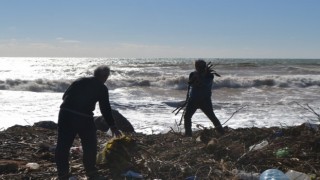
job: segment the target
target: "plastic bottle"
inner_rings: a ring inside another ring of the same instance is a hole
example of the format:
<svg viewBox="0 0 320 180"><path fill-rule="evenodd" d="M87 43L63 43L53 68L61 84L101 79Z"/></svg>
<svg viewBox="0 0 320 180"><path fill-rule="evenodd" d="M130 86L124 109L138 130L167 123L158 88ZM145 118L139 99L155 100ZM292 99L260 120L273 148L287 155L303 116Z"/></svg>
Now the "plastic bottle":
<svg viewBox="0 0 320 180"><path fill-rule="evenodd" d="M241 173L240 171L237 175L238 179L245 180L259 180L259 178L260 174L258 173L250 173L241 171Z"/></svg>
<svg viewBox="0 0 320 180"><path fill-rule="evenodd" d="M126 177L126 179L143 179L143 176L139 173L137 173L133 171L130 170L125 173L121 175Z"/></svg>
<svg viewBox="0 0 320 180"><path fill-rule="evenodd" d="M300 172L292 170L290 170L286 172L286 177L287 175L290 179L299 180L311 180L311 179L307 174Z"/></svg>
<svg viewBox="0 0 320 180"><path fill-rule="evenodd" d="M261 149L266 146L268 145L268 141L265 140L263 141L258 144L253 145L249 147L249 151L253 150L257 150Z"/></svg>
<svg viewBox="0 0 320 180"><path fill-rule="evenodd" d="M289 156L290 152L289 153L289 149L290 148L287 147L277 150L275 154L277 158L283 158Z"/></svg>
<svg viewBox="0 0 320 180"><path fill-rule="evenodd" d="M26 166L27 167L34 170L39 169L40 165L37 163L27 163Z"/></svg>
<svg viewBox="0 0 320 180"><path fill-rule="evenodd" d="M260 180L290 180L289 177L288 177L281 171L277 169L269 169L265 171L260 175Z"/></svg>

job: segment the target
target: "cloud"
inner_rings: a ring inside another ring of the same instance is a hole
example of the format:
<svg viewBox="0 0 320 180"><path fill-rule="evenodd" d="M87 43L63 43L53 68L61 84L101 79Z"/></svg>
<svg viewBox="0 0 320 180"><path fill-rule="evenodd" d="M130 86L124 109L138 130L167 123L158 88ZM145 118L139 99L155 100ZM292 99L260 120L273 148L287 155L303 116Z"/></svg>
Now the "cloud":
<svg viewBox="0 0 320 180"><path fill-rule="evenodd" d="M73 40L62 38L63 37L59 37L55 39L60 43L79 43L81 42L77 40Z"/></svg>
<svg viewBox="0 0 320 180"><path fill-rule="evenodd" d="M317 49L292 49L284 47L279 49L279 48L240 47L224 47L194 46L190 45L180 46L166 45L148 44L124 42L120 43L112 43L96 44L65 39L60 37L50 41L37 42L28 38L19 40L14 38L7 40L0 40L0 56L16 56L21 57L25 56L42 57L99 57L122 58L156 58L160 57L167 58L178 58L176 57L185 58L318 58L320 55Z"/></svg>

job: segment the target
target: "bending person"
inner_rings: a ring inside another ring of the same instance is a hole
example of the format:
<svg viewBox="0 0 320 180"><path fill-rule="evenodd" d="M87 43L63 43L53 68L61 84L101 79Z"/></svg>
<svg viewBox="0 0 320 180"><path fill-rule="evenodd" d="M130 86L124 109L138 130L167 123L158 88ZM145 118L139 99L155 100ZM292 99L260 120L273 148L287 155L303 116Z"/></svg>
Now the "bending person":
<svg viewBox="0 0 320 180"><path fill-rule="evenodd" d="M99 102L100 110L104 118L114 134L117 136L121 135L120 131L116 128L113 116L112 115L109 100L108 88L104 85L110 74L110 68L107 66L99 66L94 71L94 76L81 78L73 82L63 95L63 101L60 108L58 123L58 137L55 158L59 179L67 179L71 176L69 173L69 151L77 134L80 137L83 150L83 163L88 179L105 179L101 176L99 176L96 168L97 142L96 129L93 116L93 112L97 102Z"/></svg>

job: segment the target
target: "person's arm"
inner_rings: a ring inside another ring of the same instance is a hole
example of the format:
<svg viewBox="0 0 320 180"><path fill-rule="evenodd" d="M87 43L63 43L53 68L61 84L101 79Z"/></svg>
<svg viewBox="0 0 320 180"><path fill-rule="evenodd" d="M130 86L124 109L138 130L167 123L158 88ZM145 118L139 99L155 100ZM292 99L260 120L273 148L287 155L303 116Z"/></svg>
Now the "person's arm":
<svg viewBox="0 0 320 180"><path fill-rule="evenodd" d="M109 100L109 95L107 87L105 87L102 92L99 101L100 110L105 120L109 126L113 134L118 137L119 136L122 134L120 132L115 125L115 121L113 117L112 112L111 106Z"/></svg>
<svg viewBox="0 0 320 180"><path fill-rule="evenodd" d="M114 118L113 117L111 108L110 104L109 99L108 89L107 88L103 88L105 89L101 92L100 100L99 98L99 104L101 113L106 121L107 123L110 127L115 126Z"/></svg>
<svg viewBox="0 0 320 180"><path fill-rule="evenodd" d="M188 83L189 85L193 84L195 80L195 76L193 75L196 73L192 72L189 74L189 78Z"/></svg>

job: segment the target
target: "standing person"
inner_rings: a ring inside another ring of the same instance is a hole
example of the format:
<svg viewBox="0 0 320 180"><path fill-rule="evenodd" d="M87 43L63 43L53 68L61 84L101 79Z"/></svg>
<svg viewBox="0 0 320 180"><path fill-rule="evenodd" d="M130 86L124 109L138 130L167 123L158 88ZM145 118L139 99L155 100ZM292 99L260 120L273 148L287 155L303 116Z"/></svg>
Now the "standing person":
<svg viewBox="0 0 320 180"><path fill-rule="evenodd" d="M109 100L108 88L104 85L110 74L110 68L107 66L99 66L94 71L94 76L81 78L73 82L63 95L63 101L61 105L58 120L58 136L57 145L55 153L55 158L59 179L67 179L71 176L69 173L69 152L76 135L80 136L83 153L83 163L88 179L106 179L101 176L99 176L96 167L97 142L96 129L93 117L93 112L97 102L99 102L100 110L107 123L111 128L112 133L117 136L121 135L120 131L115 127L115 123L111 111Z"/></svg>
<svg viewBox="0 0 320 180"><path fill-rule="evenodd" d="M192 136L192 127L191 118L198 108L200 108L213 123L217 130L220 134L224 134L224 130L220 122L214 114L211 99L211 92L214 75L220 76L212 70L210 68L209 63L208 66L204 60L199 59L195 61L195 71L190 73L189 78L189 91L187 103L185 112L184 116L185 136Z"/></svg>

